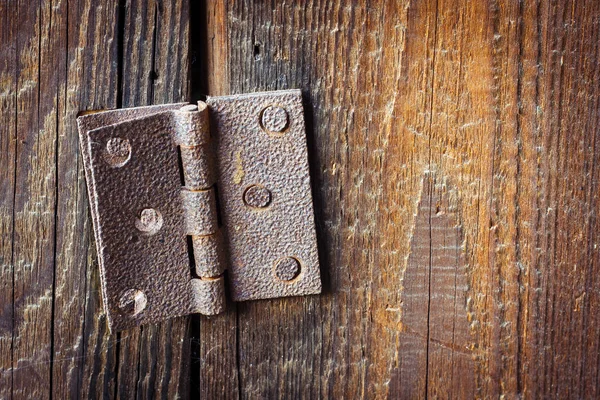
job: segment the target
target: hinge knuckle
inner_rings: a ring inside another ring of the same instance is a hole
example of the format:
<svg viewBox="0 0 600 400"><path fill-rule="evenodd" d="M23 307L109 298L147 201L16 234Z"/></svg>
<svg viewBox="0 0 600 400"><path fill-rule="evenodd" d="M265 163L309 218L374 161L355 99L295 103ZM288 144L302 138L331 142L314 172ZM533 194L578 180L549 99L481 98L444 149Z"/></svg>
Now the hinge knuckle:
<svg viewBox="0 0 600 400"><path fill-rule="evenodd" d="M225 270L225 261L224 246L221 233L222 232L218 231L213 235L203 236L192 236L193 250L196 273L198 277L213 277L221 275Z"/></svg>
<svg viewBox="0 0 600 400"><path fill-rule="evenodd" d="M205 315L215 315L224 311L226 303L225 299L224 280L222 275L218 277L214 278L191 279L190 283L191 289L190 291L191 295L191 313L199 313Z"/></svg>
<svg viewBox="0 0 600 400"><path fill-rule="evenodd" d="M214 157L210 137L207 105L201 101L197 107L192 105L183 107L174 113L175 123L175 141L179 146L184 184L181 195L186 234L192 237L192 247L197 278L191 280L191 312L212 315L224 311L225 299L223 275L225 268L223 243L219 231L215 191Z"/></svg>
<svg viewBox="0 0 600 400"><path fill-rule="evenodd" d="M207 144L190 147L184 146L180 146L180 151L185 185L187 188L199 190L210 188L215 182L213 160L210 154L211 152L211 146Z"/></svg>
<svg viewBox="0 0 600 400"><path fill-rule="evenodd" d="M181 192L182 204L183 205L186 234L194 236L203 235L211 235L217 232L218 228L218 221L214 189L204 190L190 190L184 187Z"/></svg>
<svg viewBox="0 0 600 400"><path fill-rule="evenodd" d="M210 136L208 110L205 103L199 101L198 105L191 105L185 106L173 112L174 122L174 140L177 145L190 147L204 145L210 141Z"/></svg>

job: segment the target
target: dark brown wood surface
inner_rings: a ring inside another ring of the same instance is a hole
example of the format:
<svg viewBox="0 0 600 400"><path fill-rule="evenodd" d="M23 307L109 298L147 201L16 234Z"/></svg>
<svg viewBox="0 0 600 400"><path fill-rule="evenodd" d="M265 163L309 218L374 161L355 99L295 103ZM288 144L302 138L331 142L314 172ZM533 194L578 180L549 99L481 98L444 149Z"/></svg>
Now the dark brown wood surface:
<svg viewBox="0 0 600 400"><path fill-rule="evenodd" d="M600 4L595 1L406 1L213 2L118 0L61 0L28 2L0 1L0 399L43 398L456 398L598 398L600 394L600 339L599 158L596 140L600 139ZM211 95L301 87L305 95L313 189L325 291L324 295L231 304L225 314L215 317L192 316L109 335L102 310L100 286L74 118L80 111L192 100Z"/></svg>

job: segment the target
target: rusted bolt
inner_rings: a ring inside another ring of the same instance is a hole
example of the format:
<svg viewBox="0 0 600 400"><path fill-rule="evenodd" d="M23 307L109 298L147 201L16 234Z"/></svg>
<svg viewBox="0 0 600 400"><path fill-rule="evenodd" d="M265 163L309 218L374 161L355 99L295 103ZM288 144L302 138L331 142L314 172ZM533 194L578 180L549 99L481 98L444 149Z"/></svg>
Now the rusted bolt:
<svg viewBox="0 0 600 400"><path fill-rule="evenodd" d="M261 120L262 125L268 132L277 133L281 133L287 128L289 121L288 113L285 109L279 106L272 105L265 108L262 113Z"/></svg>
<svg viewBox="0 0 600 400"><path fill-rule="evenodd" d="M137 315L145 309L147 305L147 299L145 294L140 290L133 289L129 289L124 292L120 298L119 303L119 307L123 313L129 314L133 316Z"/></svg>
<svg viewBox="0 0 600 400"><path fill-rule="evenodd" d="M139 218L135 222L136 228L142 232L151 234L155 233L162 227L163 221L162 215L156 209L148 208L141 211Z"/></svg>
<svg viewBox="0 0 600 400"><path fill-rule="evenodd" d="M256 208L264 208L268 206L271 202L271 192L263 186L259 185L252 185L245 190L243 197L245 204L248 206Z"/></svg>
<svg viewBox="0 0 600 400"><path fill-rule="evenodd" d="M179 111L186 112L194 112L198 111L198 106L194 104L189 104L180 108Z"/></svg>
<svg viewBox="0 0 600 400"><path fill-rule="evenodd" d="M104 158L107 163L114 167L118 167L122 166L128 162L130 158L131 154L131 145L128 139L118 138L112 138L107 141L106 146L106 150L104 153Z"/></svg>
<svg viewBox="0 0 600 400"><path fill-rule="evenodd" d="M300 263L296 258L292 257L286 257L277 261L275 267L275 274L278 279L282 281L287 282L291 281L297 277L300 273L301 268Z"/></svg>

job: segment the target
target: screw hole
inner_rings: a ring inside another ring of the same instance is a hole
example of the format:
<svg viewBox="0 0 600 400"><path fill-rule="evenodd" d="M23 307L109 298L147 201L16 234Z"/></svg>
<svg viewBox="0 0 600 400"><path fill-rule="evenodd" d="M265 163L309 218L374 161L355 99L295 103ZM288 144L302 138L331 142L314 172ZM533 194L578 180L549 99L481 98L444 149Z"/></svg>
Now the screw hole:
<svg viewBox="0 0 600 400"><path fill-rule="evenodd" d="M254 184L250 186L244 191L243 196L243 200L246 205L253 208L264 208L268 207L271 203L272 199L272 195L270 191L266 188L261 185Z"/></svg>
<svg viewBox="0 0 600 400"><path fill-rule="evenodd" d="M275 264L275 268L274 272L277 279L285 283L290 283L294 281L300 274L301 270L301 263L297 258L293 257L284 257L284 258L277 260Z"/></svg>
<svg viewBox="0 0 600 400"><path fill-rule="evenodd" d="M154 209L150 208L146 208L141 211L136 220L135 223L136 228L143 233L150 235L155 234L162 227L163 223L163 218L160 212Z"/></svg>
<svg viewBox="0 0 600 400"><path fill-rule="evenodd" d="M260 44L255 42L253 51L254 59L257 61L261 59L261 53Z"/></svg>

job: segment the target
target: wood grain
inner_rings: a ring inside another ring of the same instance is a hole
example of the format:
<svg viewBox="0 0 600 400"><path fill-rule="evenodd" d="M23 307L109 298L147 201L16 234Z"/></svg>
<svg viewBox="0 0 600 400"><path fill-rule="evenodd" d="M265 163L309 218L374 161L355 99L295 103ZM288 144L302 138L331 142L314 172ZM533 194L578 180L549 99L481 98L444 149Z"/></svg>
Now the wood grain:
<svg viewBox="0 0 600 400"><path fill-rule="evenodd" d="M3 305L0 317L0 398L65 398L146 397L187 397L189 370L188 320L184 318L142 331L117 335L108 333L102 306L98 273L77 136L76 118L78 111L181 101L189 97L188 57L189 25L188 3L183 1L173 3L58 1L26 3L5 2L0 6L2 19L2 58L1 65L2 125L1 219L2 245L0 260L2 279L0 295Z"/></svg>
<svg viewBox="0 0 600 400"><path fill-rule="evenodd" d="M15 67L17 58L16 44L17 28L16 21L8 17L16 12L16 4L3 1L0 5L0 15L2 26L0 30L1 39L0 54L0 183L0 399L10 398L12 391L13 342L14 316L13 286L14 278L13 257L15 181L16 163L16 136L17 84Z"/></svg>
<svg viewBox="0 0 600 400"><path fill-rule="evenodd" d="M427 173L423 179L423 185L412 234L410 253L402 283L402 331L399 336L399 367L392 371L391 385L398 385L390 393L397 393L403 398L474 398L474 380L472 345L473 340L470 336L466 295L468 288L461 225L456 215L456 192L446 179Z"/></svg>
<svg viewBox="0 0 600 400"><path fill-rule="evenodd" d="M77 132L76 117L80 111L87 110L113 108L117 106L118 56L117 47L111 44L117 42L118 32L112 23L118 16L117 3L103 6L90 1L68 2L59 3L62 26L61 48L56 50L61 59L53 75L58 85L57 143L57 213L54 306L52 345L54 349L54 357L51 371L52 386L50 396L56 398L99 397L105 392L114 393L115 343L106 330L106 322L101 300L98 267L96 260L87 200L87 195ZM82 29L86 26L97 29Z"/></svg>
<svg viewBox="0 0 600 400"><path fill-rule="evenodd" d="M190 7L189 1L87 0L1 1L0 5L0 398L188 398L192 394L210 398L419 398L434 397L521 398L597 398L600 376L600 255L598 247L600 96L600 4L593 1L537 2L444 0L414 1L200 2ZM74 119L79 111L189 100L192 86L194 97L300 87L305 95L312 180L325 293L319 296L231 304L227 313L213 318L193 316L115 334L107 333Z"/></svg>
<svg viewBox="0 0 600 400"><path fill-rule="evenodd" d="M434 2L323 2L272 4L244 1L229 2L222 14L228 36L229 88L234 93L295 87L305 89L310 126L315 195L327 293L319 297L238 304L239 393L242 397L397 398L412 384L393 374L399 365L418 369L418 361L402 350L401 335L413 328L403 309L409 277L408 266L423 175L428 171L452 180L452 203L464 243L464 267L453 261L454 268L464 268L466 293L448 294L448 278L430 276L430 306L444 298L456 305L453 319L467 317L468 334L461 332L460 347L468 347L454 366L464 363L464 380L448 380L441 368L456 353L430 343L421 397L473 392L476 397L594 397L598 378L597 265L598 156L596 150L599 88L592 83L598 76L598 5L591 2L476 2L445 0ZM444 319L428 312L428 333L441 341L446 335ZM202 337L206 346L219 338ZM211 367L202 369L210 382Z"/></svg>
<svg viewBox="0 0 600 400"><path fill-rule="evenodd" d="M12 396L19 397L47 398L49 394L52 345L52 318L56 190L56 105L57 83L53 78L53 70L59 67L53 53L59 43L51 20L49 7L31 7L26 4L16 4L16 26L31 26L27 32L20 31L16 38L16 85L15 89L16 101L15 117L16 155L14 167L15 183L13 210L13 228L12 259L13 285L12 378Z"/></svg>

